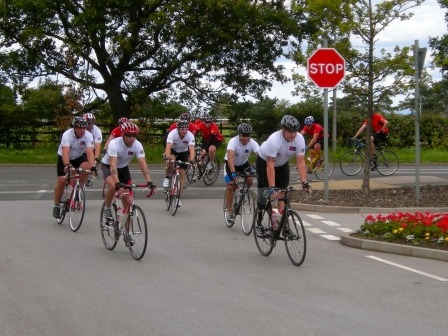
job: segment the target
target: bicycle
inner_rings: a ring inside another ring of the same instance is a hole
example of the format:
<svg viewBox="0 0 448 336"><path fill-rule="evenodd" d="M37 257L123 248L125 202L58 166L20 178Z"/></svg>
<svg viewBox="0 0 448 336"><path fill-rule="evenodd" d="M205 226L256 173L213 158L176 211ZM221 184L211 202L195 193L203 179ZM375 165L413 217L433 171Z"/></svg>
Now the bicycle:
<svg viewBox="0 0 448 336"><path fill-rule="evenodd" d="M165 203L166 201L166 210L170 212L173 217L176 214L179 204L181 193L181 188L180 173L181 165L187 165L187 169L192 165L189 163L177 160L168 160L174 164L173 170L170 175L169 180L169 188L164 188L164 192L166 196Z"/></svg>
<svg viewBox="0 0 448 336"><path fill-rule="evenodd" d="M273 199L267 198L266 206L261 210L257 208L256 216L254 216L254 236L257 248L262 255L266 257L270 255L278 240L283 240L285 243L285 247L289 258L293 265L299 266L304 262L306 254L306 237L304 225L298 213L291 209L290 202L290 193L300 191L291 187L283 189L276 188L276 191L284 193L284 196L278 201L285 201L285 206L284 211L278 223L278 228L273 227L272 218L272 205Z"/></svg>
<svg viewBox="0 0 448 336"><path fill-rule="evenodd" d="M128 247L131 255L136 260L141 260L145 254L147 248L148 238L147 222L143 210L135 203L134 194L134 190L138 188L147 188L147 184L132 184L130 185L125 185L124 189L128 191L120 195L117 192L112 203L112 210L113 220L109 221L104 218L105 203L103 202L100 215L100 229L103 243L108 250L112 251L116 246L119 240L120 236L129 233L135 242L132 244L125 243L126 247ZM117 204L117 199L123 196L130 196L130 204L126 213L125 218L118 218L118 211L122 211ZM155 189L151 189L145 197L151 197L155 195Z"/></svg>
<svg viewBox="0 0 448 336"><path fill-rule="evenodd" d="M195 161L195 165L190 165L186 171L187 175L188 185L201 179L203 179L204 185L208 186L212 185L217 179L219 175L220 169L220 161L215 157L214 161L210 163L209 153L206 153L205 157L202 164L201 155L202 148L198 146L194 148L196 153Z"/></svg>
<svg viewBox="0 0 448 336"><path fill-rule="evenodd" d="M314 149L310 149L305 157L305 162L307 169L308 174L314 174L318 180L325 180L325 168L323 155L323 151L321 150L319 156L315 153ZM290 182L296 182L301 178L298 176L294 177L297 173L295 164L292 169L289 170L294 173L290 175ZM329 162L327 169L327 175L329 179L334 170L335 164L334 162ZM318 158L314 160L314 163L311 158L317 157Z"/></svg>
<svg viewBox="0 0 448 336"><path fill-rule="evenodd" d="M79 182L80 177L80 173L92 173L91 170L86 170L79 168L75 168L70 166L68 171L65 176L66 180L65 188L60 204L60 218L56 220L58 224L62 224L65 218L67 211L69 215L69 224L72 231L74 232L78 231L81 226L83 219L85 211L85 192L84 188L81 188ZM75 178L74 186L72 187L70 180ZM69 172L75 172L74 176Z"/></svg>
<svg viewBox="0 0 448 336"><path fill-rule="evenodd" d="M353 176L359 173L363 169L365 158L365 149L366 145L359 139L350 139L348 141L350 145L354 146L354 148L343 153L340 158L340 168L343 173L348 176ZM395 152L386 149L387 145L387 141L379 141L376 146L376 155L370 161L370 165L371 171L377 170L380 175L387 176L393 175L399 169L399 159Z"/></svg>
<svg viewBox="0 0 448 336"><path fill-rule="evenodd" d="M247 181L248 177L253 177L257 175L251 173L253 167L249 167L245 169L243 173L237 173L238 178L243 178L243 181L236 181L233 190L234 195L233 200L233 212L235 216L240 216L242 230L245 235L249 235L252 231L253 227L253 215L255 214L256 204L256 200L254 192L247 187ZM227 205L226 198L228 190L227 187L224 194L223 212L224 210L224 220L227 227L230 228L233 226L235 221L227 221L227 217L229 213L227 209Z"/></svg>

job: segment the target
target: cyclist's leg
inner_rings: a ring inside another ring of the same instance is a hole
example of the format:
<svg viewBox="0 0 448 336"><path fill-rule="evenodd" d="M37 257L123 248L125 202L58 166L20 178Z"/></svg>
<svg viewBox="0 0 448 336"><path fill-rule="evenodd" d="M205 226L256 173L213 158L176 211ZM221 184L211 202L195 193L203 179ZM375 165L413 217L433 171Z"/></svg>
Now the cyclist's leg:
<svg viewBox="0 0 448 336"><path fill-rule="evenodd" d="M102 163L102 171L104 180L107 185L105 192L104 202L105 202L104 216L108 218L110 220L113 218L112 213L111 206L115 193L115 182L111 174L110 165L109 165Z"/></svg>
<svg viewBox="0 0 448 336"><path fill-rule="evenodd" d="M54 189L54 200L53 217L58 219L59 217L60 219L60 209L59 211L60 206L59 205L64 192L64 190L66 183L64 168L64 166L62 160L62 156L58 155L57 168L57 180Z"/></svg>

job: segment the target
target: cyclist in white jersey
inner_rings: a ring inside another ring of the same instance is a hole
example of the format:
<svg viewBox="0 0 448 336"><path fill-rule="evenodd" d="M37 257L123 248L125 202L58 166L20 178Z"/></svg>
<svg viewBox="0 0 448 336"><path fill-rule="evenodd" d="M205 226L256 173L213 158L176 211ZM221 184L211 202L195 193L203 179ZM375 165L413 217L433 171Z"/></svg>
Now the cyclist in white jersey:
<svg viewBox="0 0 448 336"><path fill-rule="evenodd" d="M232 207L233 205L233 197L234 195L233 190L236 178L237 178L237 173L243 173L247 168L251 167L248 161L248 159L251 153L257 154L259 147L258 143L250 137L253 132L252 126L246 123L239 124L237 129L238 135L232 138L227 145L227 150L224 158L225 162L225 174L224 178L227 186L226 199L228 214L226 218L227 222L233 222L235 217L234 216ZM251 169L250 173L251 175L247 180L247 187L250 188L253 183L253 175L255 175L255 171Z"/></svg>
<svg viewBox="0 0 448 336"><path fill-rule="evenodd" d="M57 152L58 156L57 165L57 173L58 179L54 191L54 200L53 217L59 219L60 217L60 208L59 204L61 200L66 182L65 176L71 164L74 168L80 168L86 170L90 169L91 171L96 172L96 168L94 165L94 156L93 152L94 142L92 135L87 131L86 133L87 123L84 117L75 117L71 123L72 127L63 133L60 145ZM85 182L88 177L88 173L80 173L80 184L82 188Z"/></svg>
<svg viewBox="0 0 448 336"><path fill-rule="evenodd" d="M170 131L167 137L164 155L165 160L179 160L183 162L188 162L189 159L193 165L195 154L195 136L188 130L189 124L188 120L179 120L177 124L177 128ZM166 175L163 184L164 189L169 187L169 177L173 169L173 163L167 162L165 170ZM185 182L186 173L185 173L186 165L182 164L180 166L180 180L181 184L180 193L182 192ZM181 203L179 199L177 206L180 207Z"/></svg>
<svg viewBox="0 0 448 336"><path fill-rule="evenodd" d="M263 209L266 204L266 196L277 198L282 198L283 194L275 192L275 188L284 188L288 187L289 181L289 166L288 162L292 156L296 155L296 167L301 180L303 189L309 193L310 187L307 181L307 171L304 157L306 145L303 136L298 132L300 125L298 121L295 117L286 114L281 121L281 125L282 129L271 134L267 140L263 142L259 149L256 164L258 187L258 197L257 201L258 209ZM278 201L278 210L282 215L284 207L284 202ZM261 226L257 225L257 233ZM258 221L262 218L258 216ZM260 231L260 235L265 234Z"/></svg>
<svg viewBox="0 0 448 336"><path fill-rule="evenodd" d="M94 154L95 160L97 164L100 162L99 157L101 153L101 144L103 140L103 137L101 129L97 126L95 124L96 118L94 114L92 113L85 113L84 116L87 122L87 131L88 131L92 134L94 141ZM92 185L92 181L93 177L91 174L86 182L86 186L89 187Z"/></svg>
<svg viewBox="0 0 448 336"><path fill-rule="evenodd" d="M102 167L103 177L108 186L108 190L105 195L105 206L104 215L107 220L113 220L111 208L112 201L116 192L123 193L123 186L132 184L131 174L128 166L134 157L137 158L141 171L144 176L149 188L153 189L155 186L152 182L145 158L144 146L135 138L139 132L138 126L130 122L126 122L121 125L122 136L113 139L109 142L106 153L102 159ZM130 197L124 195L121 199L123 204L122 212L116 215L124 217L129 206ZM124 239L126 243L133 244L133 239L129 234L125 233Z"/></svg>

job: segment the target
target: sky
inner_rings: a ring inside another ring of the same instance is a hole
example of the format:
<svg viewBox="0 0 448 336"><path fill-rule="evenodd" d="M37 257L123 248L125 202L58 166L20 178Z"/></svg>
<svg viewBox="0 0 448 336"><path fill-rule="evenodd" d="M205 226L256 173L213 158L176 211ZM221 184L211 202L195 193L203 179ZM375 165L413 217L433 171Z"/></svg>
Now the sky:
<svg viewBox="0 0 448 336"><path fill-rule="evenodd" d="M397 46L409 46L414 45L416 39L419 41L419 48L427 47L428 49L425 60L425 67L435 81L441 79L441 75L438 69L431 70L429 67L431 60L431 50L428 44L429 37L439 37L448 33L448 29L444 19L445 13L436 0L426 0L422 5L412 9L414 16L410 19L406 21L393 21L387 29L380 36L376 46L379 49L383 48L387 49ZM293 103L299 102L300 98L291 94L294 88L292 81L285 84L276 82L267 94L271 98L283 99ZM292 71L296 66L293 62L282 60L281 63L285 68L285 74L290 78ZM306 70L304 67L301 73L306 74Z"/></svg>

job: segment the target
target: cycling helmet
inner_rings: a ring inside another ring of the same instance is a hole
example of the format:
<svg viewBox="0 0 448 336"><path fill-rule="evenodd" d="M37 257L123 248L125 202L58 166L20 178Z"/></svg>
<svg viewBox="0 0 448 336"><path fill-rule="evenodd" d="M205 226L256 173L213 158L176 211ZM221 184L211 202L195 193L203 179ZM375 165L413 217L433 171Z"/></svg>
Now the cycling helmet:
<svg viewBox="0 0 448 336"><path fill-rule="evenodd" d="M189 125L189 124L188 120L184 120L182 119L178 121L177 124L177 128L184 128L188 129Z"/></svg>
<svg viewBox="0 0 448 336"><path fill-rule="evenodd" d="M137 134L139 133L139 129L137 125L131 122L126 122L121 125L121 130L123 135L128 134Z"/></svg>
<svg viewBox="0 0 448 336"><path fill-rule="evenodd" d="M72 121L72 127L88 128L87 127L87 122L85 118L80 116L76 116Z"/></svg>
<svg viewBox="0 0 448 336"><path fill-rule="evenodd" d="M294 131L298 131L300 124L298 120L294 117L290 115L284 115L281 121L281 126L286 129Z"/></svg>
<svg viewBox="0 0 448 336"><path fill-rule="evenodd" d="M120 117L122 118L119 118L118 123L120 125L125 124L123 123L129 122L128 118L124 117Z"/></svg>
<svg viewBox="0 0 448 336"><path fill-rule="evenodd" d="M206 115L204 118L204 122L206 123L214 121L213 120L213 119L211 115Z"/></svg>
<svg viewBox="0 0 448 336"><path fill-rule="evenodd" d="M86 113L85 112L84 117L88 124L94 123L96 119L93 113Z"/></svg>
<svg viewBox="0 0 448 336"><path fill-rule="evenodd" d="M187 112L183 112L179 117L180 120L185 120L190 121L191 118L189 113Z"/></svg>
<svg viewBox="0 0 448 336"><path fill-rule="evenodd" d="M253 129L252 126L246 123L243 123L239 124L237 130L239 135L240 134L249 134L253 133Z"/></svg>
<svg viewBox="0 0 448 336"><path fill-rule="evenodd" d="M310 126L310 125L314 124L314 120L313 116L309 116L305 118L304 123L306 126Z"/></svg>

